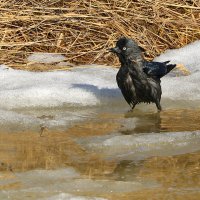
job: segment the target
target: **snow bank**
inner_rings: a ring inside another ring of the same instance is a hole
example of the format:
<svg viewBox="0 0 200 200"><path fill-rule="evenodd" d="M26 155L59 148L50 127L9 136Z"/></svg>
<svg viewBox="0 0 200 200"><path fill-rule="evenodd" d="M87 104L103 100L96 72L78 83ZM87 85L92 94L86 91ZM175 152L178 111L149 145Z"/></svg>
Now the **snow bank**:
<svg viewBox="0 0 200 200"><path fill-rule="evenodd" d="M154 59L155 61L162 62L170 59L171 63L177 63L182 64L188 68L192 73L199 72L200 70L200 40L198 40L183 47L178 49L167 50L167 51L161 54L161 55Z"/></svg>
<svg viewBox="0 0 200 200"><path fill-rule="evenodd" d="M175 100L200 100L200 89L199 85L200 81L200 41L196 41L179 49L167 50L167 51L156 58L155 57L155 61L160 61L160 62L169 60L172 62L170 63L182 64L191 71L191 75L187 76L177 77L170 77L170 75L174 72L170 72L168 76L164 77L162 80L162 85L163 93L162 98L167 98Z"/></svg>
<svg viewBox="0 0 200 200"><path fill-rule="evenodd" d="M72 71L52 72L31 72L8 69L0 66L0 80L1 84L0 93L0 108L12 109L16 108L37 107L57 107L67 105L79 105L86 106L96 105L100 103L101 99L103 103L107 98L111 99L116 97L120 94L115 82L115 76L116 72L114 69L103 67L95 67L93 68L89 67L84 69L80 68Z"/></svg>

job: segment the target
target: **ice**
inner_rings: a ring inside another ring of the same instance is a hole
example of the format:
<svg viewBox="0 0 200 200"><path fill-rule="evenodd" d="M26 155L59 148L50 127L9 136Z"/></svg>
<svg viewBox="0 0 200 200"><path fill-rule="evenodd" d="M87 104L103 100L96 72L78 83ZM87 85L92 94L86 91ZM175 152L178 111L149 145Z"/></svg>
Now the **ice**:
<svg viewBox="0 0 200 200"><path fill-rule="evenodd" d="M42 178L39 184L43 183L41 182L50 181L50 180L53 181L59 179L59 180L68 179L76 178L80 178L80 174L73 168L72 167L68 167L68 168L56 170L34 170L22 173L16 174L18 178L25 180L25 181L27 184L27 185L34 182L36 183L38 179Z"/></svg>
<svg viewBox="0 0 200 200"><path fill-rule="evenodd" d="M20 183L21 188L10 190L0 191L0 199L13 199L11 200L20 199L25 199L29 197L28 199L34 200L38 199L43 200L65 199L78 200L104 200L104 198L99 198L98 195L100 196L108 194L117 194L136 191L143 189L155 188L159 186L159 184L153 181L146 180L144 181L139 180L131 181L105 180L101 179L99 180L95 180L82 177L74 168L70 168L51 170L32 170L25 172L15 172L15 178L11 179L9 183ZM78 195L81 194L89 194L96 197L82 196Z"/></svg>
<svg viewBox="0 0 200 200"><path fill-rule="evenodd" d="M16 200L22 199L37 200L106 200L108 199L97 197L82 196L68 193L59 193L55 191L44 191L38 190L38 193L37 191L25 190L20 190L18 191L12 191L8 192L6 191L0 192L0 198L5 200L9 199ZM47 197L44 197L45 196Z"/></svg>
<svg viewBox="0 0 200 200"><path fill-rule="evenodd" d="M126 160L142 160L149 157L154 156L165 156L182 154L196 151L200 149L199 142L200 144L200 131L193 132L183 132L161 133L152 133L129 135L118 135L110 136L110 138L99 138L99 140L95 137L84 139L78 139L77 141L84 146L89 150L99 153L105 157L109 159Z"/></svg>
<svg viewBox="0 0 200 200"><path fill-rule="evenodd" d="M94 180L80 177L82 176L72 168L65 168L67 169L47 170L35 170L29 171L22 173L16 173L18 181L22 182L25 187L24 189L28 189L34 191L41 187L51 191L74 192L94 192L97 194L110 193L114 192L116 193L125 192L129 192L137 190L141 188L152 187L156 187L158 183L151 182L151 184L147 181L148 182L132 181L126 181L104 180Z"/></svg>
<svg viewBox="0 0 200 200"><path fill-rule="evenodd" d="M27 130L32 128L33 129L38 129L40 124L44 123L38 118L33 116L32 116L24 114L16 113L18 112L4 110L0 110L0 124L1 130L11 131L13 130L18 131L23 129Z"/></svg>
<svg viewBox="0 0 200 200"><path fill-rule="evenodd" d="M7 110L0 110L0 130L3 131L13 132L16 131L27 130L40 131L41 127L42 126L43 126L49 129L53 129L62 130L67 128L68 126L73 125L73 123L79 122L85 120L85 119L94 117L97 114L91 109L87 109L76 111L78 110L62 109L64 110L59 109L55 109L47 108L48 109L34 110L27 110L29 109L21 110L15 110L11 111Z"/></svg>
<svg viewBox="0 0 200 200"><path fill-rule="evenodd" d="M66 57L60 54L50 53L33 53L35 54L31 54L27 59L29 62L42 63L52 63L61 62L67 59L66 58Z"/></svg>
<svg viewBox="0 0 200 200"><path fill-rule="evenodd" d="M61 194L53 196L48 198L43 198L39 200L106 200L105 198L91 197L77 196L65 193L61 193Z"/></svg>

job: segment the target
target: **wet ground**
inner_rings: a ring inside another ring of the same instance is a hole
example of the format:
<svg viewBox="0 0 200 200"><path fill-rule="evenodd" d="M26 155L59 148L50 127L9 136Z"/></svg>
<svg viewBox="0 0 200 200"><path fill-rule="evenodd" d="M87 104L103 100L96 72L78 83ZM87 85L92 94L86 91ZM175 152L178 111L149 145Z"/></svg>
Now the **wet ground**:
<svg viewBox="0 0 200 200"><path fill-rule="evenodd" d="M29 128L17 128L16 123L11 124L10 128L2 128L0 134L0 199L48 199L52 200L57 199L117 199L121 200L134 199L169 199L186 200L200 199L200 103L197 101L183 101L175 102L164 99L162 103L164 108L162 112L158 113L153 105L139 105L133 112L129 112L128 107L123 101L115 102L102 106L78 108L63 108L61 113L68 112L79 116L81 120L71 120L70 125L62 125L52 127L48 127L48 123L42 123ZM35 110L26 110L45 122L52 121L61 110L49 109L42 112Z"/></svg>

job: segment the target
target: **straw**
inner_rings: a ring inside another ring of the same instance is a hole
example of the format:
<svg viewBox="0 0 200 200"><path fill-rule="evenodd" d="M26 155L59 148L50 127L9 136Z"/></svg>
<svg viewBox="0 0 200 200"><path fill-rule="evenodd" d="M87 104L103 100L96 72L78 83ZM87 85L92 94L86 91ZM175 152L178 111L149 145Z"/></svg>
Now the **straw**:
<svg viewBox="0 0 200 200"><path fill-rule="evenodd" d="M77 64L89 64L94 63L98 64L117 65L119 61L107 52L108 48L114 46L117 39L122 36L126 36L132 38L138 42L138 44L146 50L146 58L150 60L168 49L181 47L200 38L200 17L199 13L200 5L199 1L163 0L149 0L133 1L123 0L119 1L111 0L80 0L74 1L70 0L66 1L62 0L25 0L21 1L13 0L1 0L0 5L1 12L0 19L0 63L9 64L13 66L27 63L27 56L35 52L40 52L61 53L67 57L67 61Z"/></svg>

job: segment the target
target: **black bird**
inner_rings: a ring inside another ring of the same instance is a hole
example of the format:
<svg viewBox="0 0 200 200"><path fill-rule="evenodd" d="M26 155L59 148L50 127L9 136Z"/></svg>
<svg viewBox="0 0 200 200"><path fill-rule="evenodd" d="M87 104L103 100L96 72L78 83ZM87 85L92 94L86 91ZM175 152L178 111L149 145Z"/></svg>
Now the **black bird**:
<svg viewBox="0 0 200 200"><path fill-rule="evenodd" d="M116 78L119 89L120 88L123 95L128 104L134 109L135 105L142 102L147 103L155 103L158 110L162 110L160 103L161 97L162 92L160 82L161 84L160 78L164 76L173 69L177 65L171 64L167 64L171 61L162 62L164 63L156 62L149 62L144 59L142 53L145 50L138 46L136 42L130 39L123 37L116 42L116 47L110 49L110 51L114 53L118 56L121 66L117 74Z"/></svg>

